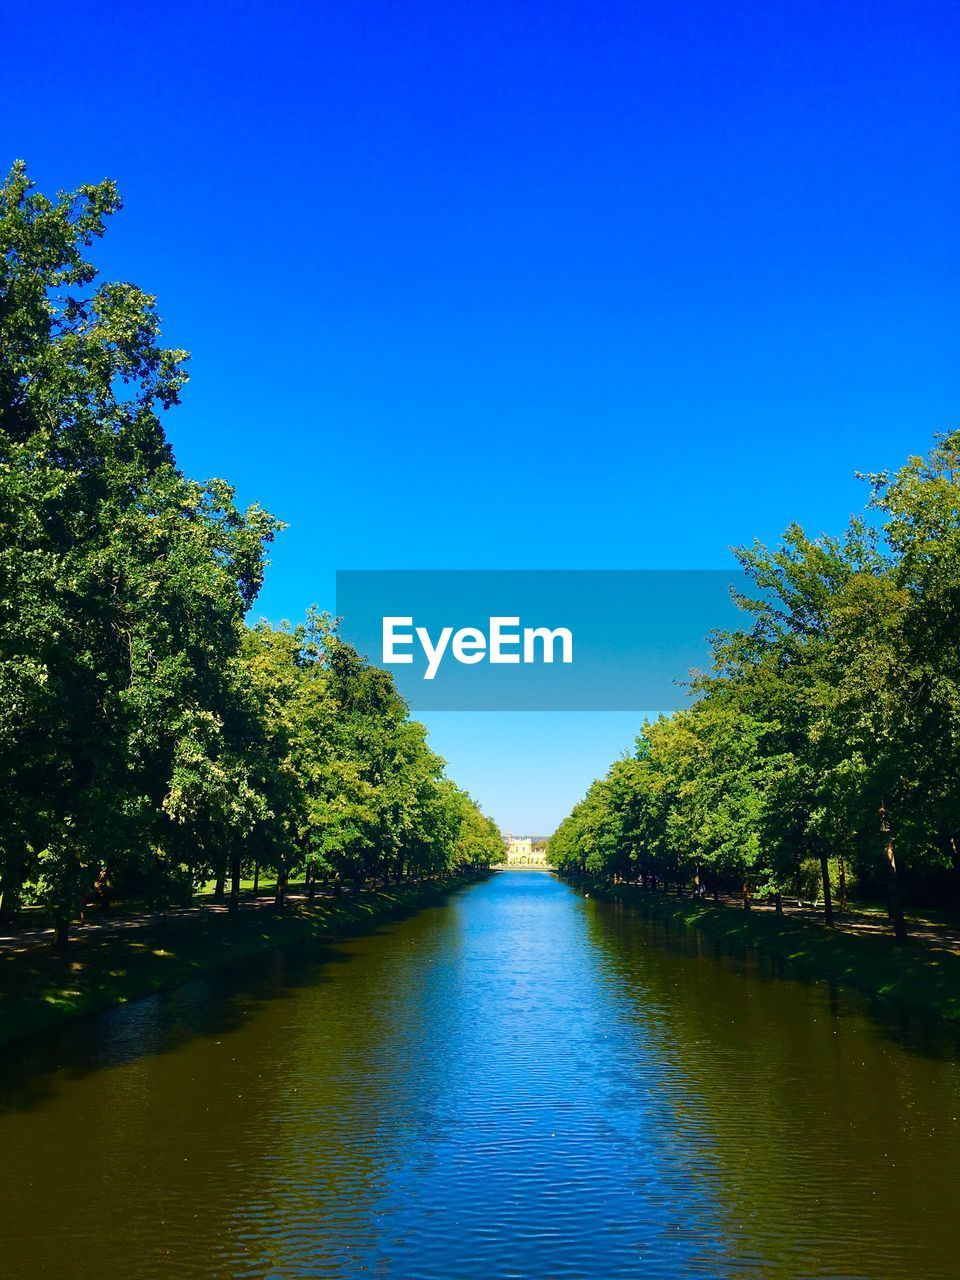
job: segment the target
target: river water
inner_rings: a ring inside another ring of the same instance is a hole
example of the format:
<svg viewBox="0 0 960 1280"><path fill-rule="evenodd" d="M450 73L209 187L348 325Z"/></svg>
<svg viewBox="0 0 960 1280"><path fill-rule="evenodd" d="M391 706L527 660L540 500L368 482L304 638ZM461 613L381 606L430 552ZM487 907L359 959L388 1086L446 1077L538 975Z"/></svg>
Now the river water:
<svg viewBox="0 0 960 1280"><path fill-rule="evenodd" d="M723 954L690 930L646 922L624 906L590 900L545 872L502 873L451 895L444 903L361 936L278 954L74 1025L14 1053L0 1067L0 1276L13 1278L376 1277L435 1280L574 1277L876 1277L881 1280L960 1276L960 1051L953 1036L821 983L803 983L744 954Z"/></svg>

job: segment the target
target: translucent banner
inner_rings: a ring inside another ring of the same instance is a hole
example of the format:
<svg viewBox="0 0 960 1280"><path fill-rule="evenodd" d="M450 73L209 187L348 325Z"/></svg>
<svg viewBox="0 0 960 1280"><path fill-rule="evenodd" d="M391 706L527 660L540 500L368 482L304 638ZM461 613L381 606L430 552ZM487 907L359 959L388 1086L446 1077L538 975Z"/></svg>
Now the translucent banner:
<svg viewBox="0 0 960 1280"><path fill-rule="evenodd" d="M337 573L337 609L343 637L374 664L388 669L413 710L667 710L683 700L681 683L709 663L709 633L741 626L747 618L732 599L732 591L746 591L744 575L736 570L365 571L343 570Z"/></svg>

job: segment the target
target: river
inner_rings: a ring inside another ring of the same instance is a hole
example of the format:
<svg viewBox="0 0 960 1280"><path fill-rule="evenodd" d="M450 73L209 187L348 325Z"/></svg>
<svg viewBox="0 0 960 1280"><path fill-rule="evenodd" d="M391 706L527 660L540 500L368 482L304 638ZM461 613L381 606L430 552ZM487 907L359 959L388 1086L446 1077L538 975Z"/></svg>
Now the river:
<svg viewBox="0 0 960 1280"><path fill-rule="evenodd" d="M823 983L804 983L748 954L723 954L694 932L644 921L622 906L589 899L547 873L508 871L454 893L445 902L366 934L276 954L76 1024L6 1054L0 1076L0 1275L13 1278L355 1277L419 1280L658 1277L870 1277L911 1280L960 1275L960 1052L954 1035Z"/></svg>

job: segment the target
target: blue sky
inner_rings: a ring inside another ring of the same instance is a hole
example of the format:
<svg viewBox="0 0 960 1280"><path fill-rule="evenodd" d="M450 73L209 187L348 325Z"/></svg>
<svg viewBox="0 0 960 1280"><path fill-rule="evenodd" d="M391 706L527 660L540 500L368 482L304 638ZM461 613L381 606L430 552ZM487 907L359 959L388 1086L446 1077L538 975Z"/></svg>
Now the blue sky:
<svg viewBox="0 0 960 1280"><path fill-rule="evenodd" d="M223 475L290 523L276 547L258 612L296 619L311 602L332 608L335 568L725 567L731 543L776 538L791 518L816 531L837 529L863 498L852 472L893 465L957 421L957 216L960 98L957 9L947 3L445 3L137 4L19 2L6 11L0 160L23 156L44 189L115 176L127 205L97 253L107 275L133 279L158 295L168 340L193 352L192 383L168 427L183 469L198 476ZM506 828L549 830L634 734L635 716L433 713L428 723L454 774Z"/></svg>

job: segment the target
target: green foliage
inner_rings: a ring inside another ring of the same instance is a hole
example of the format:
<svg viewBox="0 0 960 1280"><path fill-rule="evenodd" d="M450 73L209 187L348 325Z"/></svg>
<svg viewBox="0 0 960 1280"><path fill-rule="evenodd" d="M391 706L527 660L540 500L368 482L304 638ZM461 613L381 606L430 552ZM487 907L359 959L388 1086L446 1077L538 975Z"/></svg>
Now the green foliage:
<svg viewBox="0 0 960 1280"><path fill-rule="evenodd" d="M162 423L186 383L186 353L164 347L154 299L131 284L100 283L86 253L121 205L109 181L50 199L36 192L19 162L0 189L0 691L6 713L0 722L0 902L5 915L16 909L27 885L61 922L72 918L97 881L119 883L159 905L182 900L190 882L238 875L243 861L272 867L283 886L293 873L360 880L379 875L436 875L475 861L476 846L461 830L485 821L449 780L386 674L370 667L337 638L328 620L312 615L302 627L276 630L244 623L262 584L266 552L281 524L258 506L238 509L233 489L220 478L198 483L178 471Z"/></svg>
<svg viewBox="0 0 960 1280"><path fill-rule="evenodd" d="M811 868L818 868L817 892L830 919L832 896L853 884L885 886L895 933L904 937L902 894L956 894L960 845L960 431L942 437L927 458L911 458L896 475L869 476L872 494L866 516L852 521L842 538L811 539L793 525L774 551L757 544L737 554L756 592L738 601L747 618L741 630L714 636L712 668L691 682L692 705L643 728L634 755L615 764L561 825L550 844L550 858L562 871L620 879L703 884L750 893L811 895Z"/></svg>

